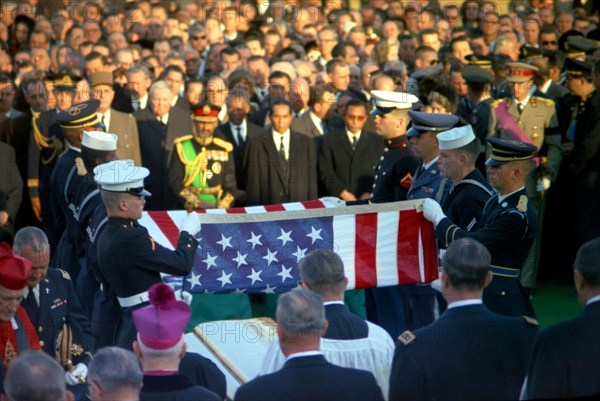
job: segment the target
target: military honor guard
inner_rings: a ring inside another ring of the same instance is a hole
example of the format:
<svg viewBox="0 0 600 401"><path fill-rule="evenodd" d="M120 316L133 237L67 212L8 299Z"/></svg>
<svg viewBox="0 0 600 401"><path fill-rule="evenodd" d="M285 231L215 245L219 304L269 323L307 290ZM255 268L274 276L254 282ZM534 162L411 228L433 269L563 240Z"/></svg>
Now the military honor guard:
<svg viewBox="0 0 600 401"><path fill-rule="evenodd" d="M525 376L529 357L538 324L534 319L527 317L507 317L492 312L482 300L482 294L493 279L490 266L494 259L483 244L470 238L463 238L451 243L442 259L443 269L440 276L442 293L448 304L448 309L433 323L414 332L407 330L398 337L390 377L389 401L440 400L510 400L518 399Z"/></svg>
<svg viewBox="0 0 600 401"><path fill-rule="evenodd" d="M163 283L159 283L152 286L148 291L149 305L133 311L133 321L137 330L137 339L133 346L134 351L140 360L144 376L140 400L156 400L167 401L172 400L217 401L223 399L219 395L193 383L184 372L179 371L180 363L186 352L186 345L183 336L191 315L190 306L185 302L176 300L174 290L169 286Z"/></svg>
<svg viewBox="0 0 600 401"><path fill-rule="evenodd" d="M131 317L132 311L146 305L148 301L148 290L152 285L161 282L161 273L184 276L191 272L198 243L194 236L200 232L200 221L196 212L187 214L180 226L180 236L175 250L170 250L157 243L149 234L147 229L139 224L137 220L141 219L146 197L152 195L144 189L144 179L150 174L146 168L136 166L130 161L116 160L96 167L94 171L96 181L100 187L102 199L107 210L108 222L98 241L97 248L99 270L103 280L114 292L122 309L122 314L119 324L116 345L130 350L137 334Z"/></svg>
<svg viewBox="0 0 600 401"><path fill-rule="evenodd" d="M533 145L539 150L533 158L537 168L531 170L530 175L526 181L527 196L530 200L530 208L534 209L540 221L543 221L543 202L544 194L556 178L562 158L562 149L561 136L558 130L558 122L554 102L536 88L533 82L534 73L539 69L535 66L523 63L508 63L509 72L507 78L508 85L512 93L512 98L501 99L493 103L489 123L489 137L518 141ZM531 293L535 285L539 260L539 254L541 241L540 233L538 229L535 243L530 256L521 272L521 282Z"/></svg>
<svg viewBox="0 0 600 401"><path fill-rule="evenodd" d="M214 136L213 132L219 123L218 116L221 107L208 104L203 104L193 107L193 115L194 127L193 134L177 138L174 144L176 155L172 156L169 168L169 184L177 197L180 205L188 210L215 208L228 208L235 202L236 184L235 163L233 155L233 145L221 138Z"/></svg>
<svg viewBox="0 0 600 401"><path fill-rule="evenodd" d="M52 174L52 184L53 216L56 221L56 227L65 226L55 255L56 266L64 269L76 280L81 268L79 261L84 251L77 240L76 198L79 192L81 184L86 174L85 166L81 157L81 146L84 130L97 125L99 121L96 113L100 102L95 99L73 105L68 109L59 113L55 118L60 125L63 136L68 140L68 150L61 155Z"/></svg>
<svg viewBox="0 0 600 401"><path fill-rule="evenodd" d="M414 155L409 145L406 130L410 119L408 112L418 100L416 96L406 93L372 90L372 97L374 108L370 113L375 117L376 133L384 138L385 146L380 156L376 166L371 198L368 202L375 203L382 203L407 200L408 192L413 182L415 172L419 166L419 161ZM366 298L367 318L387 330L393 338L405 330L405 323L403 295L399 287L392 287L376 288L366 290Z"/></svg>
<svg viewBox="0 0 600 401"><path fill-rule="evenodd" d="M32 266L30 261L14 254L6 242L2 242L0 246L0 288L0 351L1 363L0 370L5 372L12 360L22 353L30 349L41 349L40 344L35 330L25 310L21 305L24 291Z"/></svg>
<svg viewBox="0 0 600 401"><path fill-rule="evenodd" d="M24 227L15 234L14 252L32 263L32 269L28 276L21 305L26 311L37 333L42 350L56 359L65 370L65 378L68 385L78 387L75 391L83 392L82 384L85 380L87 373L87 367L92 357L94 350L94 341L90 328L89 322L81 307L70 276L66 271L50 267L50 246L46 234L37 227Z"/></svg>
<svg viewBox="0 0 600 401"><path fill-rule="evenodd" d="M454 115L409 111L409 116L412 122L412 126L407 132L411 147L414 153L421 161L408 192L408 199L417 199L432 198L443 204L448 196L453 182L441 175L439 165L440 151L437 134L450 129L458 123L459 119ZM436 292L428 285L416 284L400 286L408 301L405 306L406 324L407 328L416 329L431 323L435 318L435 298Z"/></svg>
<svg viewBox="0 0 600 401"><path fill-rule="evenodd" d="M535 316L529 296L525 292L518 279L520 271L533 245L537 224L535 213L529 205L525 187L525 180L533 167L532 158L537 150L535 146L526 143L489 137L488 141L492 147L492 153L487 162L488 168L488 180L497 193L490 198L484 207L478 229L474 231L463 229L447 217L439 204L431 199L426 199L423 208L424 217L435 225L435 237L446 248L455 240L465 237L473 238L485 245L491 254L492 272L494 279L484 292L483 301L491 311L509 316Z"/></svg>

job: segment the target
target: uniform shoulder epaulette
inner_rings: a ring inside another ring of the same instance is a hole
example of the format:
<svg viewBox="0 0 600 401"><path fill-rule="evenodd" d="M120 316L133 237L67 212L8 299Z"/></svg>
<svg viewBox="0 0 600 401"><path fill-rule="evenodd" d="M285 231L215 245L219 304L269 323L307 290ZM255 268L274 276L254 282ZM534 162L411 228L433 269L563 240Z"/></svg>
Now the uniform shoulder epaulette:
<svg viewBox="0 0 600 401"><path fill-rule="evenodd" d="M526 212L527 210L528 200L527 196L523 195L522 194L519 198L519 200L516 208L521 212Z"/></svg>
<svg viewBox="0 0 600 401"><path fill-rule="evenodd" d="M539 326L539 322L534 318L532 318L528 316L523 316L524 320L529 324L533 326L538 327Z"/></svg>
<svg viewBox="0 0 600 401"><path fill-rule="evenodd" d="M554 106L554 104L555 104L553 100L545 97L533 96L531 97L535 99L539 102L545 103L548 107Z"/></svg>
<svg viewBox="0 0 600 401"><path fill-rule="evenodd" d="M407 346L413 342L416 338L416 336L409 330L405 330L402 334L398 336L398 340L404 345Z"/></svg>
<svg viewBox="0 0 600 401"><path fill-rule="evenodd" d="M219 146L223 148L228 152L234 151L233 150L233 146L231 143L220 138L214 137L213 140L214 143Z"/></svg>
<svg viewBox="0 0 600 401"><path fill-rule="evenodd" d="M76 157L75 160L76 169L78 176L85 176L87 173L87 169L86 171L85 165L82 158L80 157Z"/></svg>
<svg viewBox="0 0 600 401"><path fill-rule="evenodd" d="M67 272L61 269L57 269L58 271L61 275L63 279L67 280L71 280L70 274Z"/></svg>
<svg viewBox="0 0 600 401"><path fill-rule="evenodd" d="M189 140L193 138L193 135L187 135L185 136L179 137L174 140L174 144L182 143L183 142Z"/></svg>

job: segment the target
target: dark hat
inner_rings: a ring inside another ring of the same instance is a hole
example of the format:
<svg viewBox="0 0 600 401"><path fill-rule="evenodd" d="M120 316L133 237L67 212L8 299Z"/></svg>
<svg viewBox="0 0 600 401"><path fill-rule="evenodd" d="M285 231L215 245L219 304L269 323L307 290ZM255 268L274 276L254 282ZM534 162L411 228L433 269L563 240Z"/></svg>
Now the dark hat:
<svg viewBox="0 0 600 401"><path fill-rule="evenodd" d="M494 78L492 74L487 70L478 66L474 65L468 65L462 68L462 76L468 84L485 84L494 82Z"/></svg>
<svg viewBox="0 0 600 401"><path fill-rule="evenodd" d="M542 49L533 47L526 46L522 46L520 52L520 59L527 61L527 62L535 58L540 58L543 54L543 53Z"/></svg>
<svg viewBox="0 0 600 401"><path fill-rule="evenodd" d="M0 244L0 271L0 286L10 290L20 290L25 287L32 265L30 261L15 254L13 252L10 247L5 241Z"/></svg>
<svg viewBox="0 0 600 401"><path fill-rule="evenodd" d="M460 120L457 116L448 114L430 113L426 112L412 111L412 110L408 112L412 122L412 126L406 133L407 137L414 137L427 132L441 132L452 128Z"/></svg>
<svg viewBox="0 0 600 401"><path fill-rule="evenodd" d="M97 111L101 101L94 99L90 99L90 100L72 105L69 109L62 111L56 115L56 119L62 128L81 128L92 127L98 125L100 121L97 115Z"/></svg>
<svg viewBox="0 0 600 401"><path fill-rule="evenodd" d="M418 98L414 95L409 93L375 90L374 90L371 92L373 105L374 107L370 114L375 116L388 114L396 110L411 109L414 103L418 103Z"/></svg>
<svg viewBox="0 0 600 401"><path fill-rule="evenodd" d="M177 301L172 287L163 283L158 283L150 288L148 293L150 305L136 310L132 312L134 323L138 331L140 341L147 347L156 350L162 350L170 348L176 345L181 339L191 316L191 310L189 305L182 301Z"/></svg>
<svg viewBox="0 0 600 401"><path fill-rule="evenodd" d="M472 65L477 66L486 70L490 70L492 67L492 58L488 56L484 55L479 55L471 54L467 56L465 56L465 60L467 60L468 64L468 65Z"/></svg>
<svg viewBox="0 0 600 401"><path fill-rule="evenodd" d="M221 109L219 106L214 105L207 103L192 106L193 120L203 122L213 122L218 121L218 115Z"/></svg>
<svg viewBox="0 0 600 401"><path fill-rule="evenodd" d="M27 25L29 29L30 33L34 30L35 24L35 20L34 20L26 15L22 14L15 16L14 25L15 25L19 23L23 23Z"/></svg>
<svg viewBox="0 0 600 401"><path fill-rule="evenodd" d="M569 50L567 42L568 38L574 36L584 36L582 32L572 29L565 32L561 35L560 36L558 40L558 44L559 50L566 52Z"/></svg>
<svg viewBox="0 0 600 401"><path fill-rule="evenodd" d="M75 92L78 84L83 78L79 76L71 73L62 73L58 74L54 74L48 78L53 81L54 86L56 91L64 91Z"/></svg>
<svg viewBox="0 0 600 401"><path fill-rule="evenodd" d="M533 79L534 73L540 70L537 67L532 65L520 62L512 62L507 64L508 68L509 68L508 75L506 79L509 82L515 82L519 83L526 82Z"/></svg>
<svg viewBox="0 0 600 401"><path fill-rule="evenodd" d="M149 170L143 167L136 166L132 160L115 160L101 165L94 168L94 179L102 190L110 192L128 193L137 196L143 196L148 197L152 194L144 189L144 180L149 174Z"/></svg>
<svg viewBox="0 0 600 401"><path fill-rule="evenodd" d="M566 58L564 69L567 74L572 76L579 77L590 78L592 70L592 65L583 61L576 59L570 58Z"/></svg>
<svg viewBox="0 0 600 401"><path fill-rule="evenodd" d="M596 29L589 31L586 36L587 38L592 39L599 41L600 41L600 28L596 28Z"/></svg>
<svg viewBox="0 0 600 401"><path fill-rule="evenodd" d="M582 51L589 54L593 53L598 47L598 41L594 39L587 38L583 36L571 36L567 38L567 46L569 51Z"/></svg>
<svg viewBox="0 0 600 401"><path fill-rule="evenodd" d="M498 166L512 161L527 160L532 158L534 153L538 150L536 146L519 141L507 140L496 138L488 138L487 141L492 147L492 152L489 159L486 161L486 165L491 166Z"/></svg>

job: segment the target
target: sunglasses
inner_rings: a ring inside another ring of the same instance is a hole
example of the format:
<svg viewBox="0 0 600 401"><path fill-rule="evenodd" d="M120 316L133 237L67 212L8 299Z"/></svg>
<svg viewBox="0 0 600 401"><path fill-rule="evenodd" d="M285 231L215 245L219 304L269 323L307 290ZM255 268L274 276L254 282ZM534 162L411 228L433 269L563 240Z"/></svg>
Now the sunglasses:
<svg viewBox="0 0 600 401"><path fill-rule="evenodd" d="M557 43L557 41L542 41L542 44L545 45L556 45Z"/></svg>
<svg viewBox="0 0 600 401"><path fill-rule="evenodd" d="M191 38L194 40L202 40L206 39L206 35L196 35Z"/></svg>

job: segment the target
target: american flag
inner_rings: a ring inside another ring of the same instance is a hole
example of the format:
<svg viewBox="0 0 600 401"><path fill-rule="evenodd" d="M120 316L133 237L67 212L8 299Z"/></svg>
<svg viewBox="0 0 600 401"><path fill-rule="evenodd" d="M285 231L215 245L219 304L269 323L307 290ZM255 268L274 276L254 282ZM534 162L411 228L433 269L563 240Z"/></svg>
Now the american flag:
<svg viewBox="0 0 600 401"><path fill-rule="evenodd" d="M192 273L183 279L170 277L165 280L192 293L282 293L297 287L300 280L297 264L309 251L322 248L336 252L342 259L349 282L348 289L392 286L397 284L426 283L436 279L438 272L435 241L432 226L417 209L423 204L421 200L371 205L337 207L330 200L313 201L256 207L208 210L202 217L202 228L197 237L200 242ZM147 228L154 239L172 250L177 242L179 231L177 224L183 219L185 211L145 212L139 223Z"/></svg>

